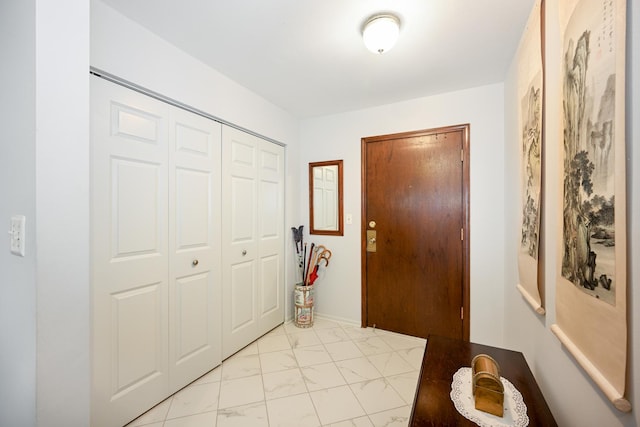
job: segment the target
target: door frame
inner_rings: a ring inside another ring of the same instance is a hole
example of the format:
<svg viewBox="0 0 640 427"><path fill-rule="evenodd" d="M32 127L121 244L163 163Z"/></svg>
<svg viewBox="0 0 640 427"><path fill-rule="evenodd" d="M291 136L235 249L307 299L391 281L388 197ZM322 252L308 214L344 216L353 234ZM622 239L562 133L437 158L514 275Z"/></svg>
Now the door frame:
<svg viewBox="0 0 640 427"><path fill-rule="evenodd" d="M367 168L366 148L368 143L380 141L462 131L462 148L461 157L463 173L462 184L463 220L462 245L463 255L462 302L463 340L469 341L470 337L470 200L469 196L470 192L470 124L465 124L451 126L361 138L361 265L361 326L366 328L368 323L367 276L366 238L367 220L366 204L367 198L366 173Z"/></svg>

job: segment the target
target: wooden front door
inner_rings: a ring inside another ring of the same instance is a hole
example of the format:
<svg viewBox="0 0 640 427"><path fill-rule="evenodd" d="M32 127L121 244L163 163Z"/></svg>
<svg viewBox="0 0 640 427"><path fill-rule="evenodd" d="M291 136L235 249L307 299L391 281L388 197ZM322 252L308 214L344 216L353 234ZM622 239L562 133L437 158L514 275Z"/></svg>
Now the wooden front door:
<svg viewBox="0 0 640 427"><path fill-rule="evenodd" d="M429 130L364 138L362 142L363 215L362 220L362 325L423 337L433 334L469 340L469 226L469 171L469 125L462 125Z"/></svg>

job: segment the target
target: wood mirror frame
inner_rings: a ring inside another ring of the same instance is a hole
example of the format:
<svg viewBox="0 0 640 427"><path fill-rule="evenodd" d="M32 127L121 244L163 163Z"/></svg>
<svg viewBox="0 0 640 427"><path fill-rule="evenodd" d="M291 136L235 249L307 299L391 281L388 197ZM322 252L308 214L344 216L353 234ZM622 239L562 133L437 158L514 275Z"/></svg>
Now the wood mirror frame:
<svg viewBox="0 0 640 427"><path fill-rule="evenodd" d="M334 160L332 161L315 162L309 163L309 201L310 223L310 234L343 236L343 160ZM319 185L315 185L318 181L324 187L327 182L330 184L328 189L318 192ZM316 224L317 221L322 221L326 224ZM329 193L330 198L326 197Z"/></svg>

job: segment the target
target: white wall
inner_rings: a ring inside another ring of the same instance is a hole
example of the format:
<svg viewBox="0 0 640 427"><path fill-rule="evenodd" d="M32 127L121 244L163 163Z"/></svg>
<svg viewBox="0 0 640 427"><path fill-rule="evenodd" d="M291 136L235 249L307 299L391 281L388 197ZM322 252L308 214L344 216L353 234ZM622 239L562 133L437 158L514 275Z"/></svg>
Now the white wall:
<svg viewBox="0 0 640 427"><path fill-rule="evenodd" d="M2 236L0 243L0 344L0 426L35 426L36 414L36 289L35 272L36 268L35 245L35 16L35 0L18 0L0 1L0 54L2 61L0 68L0 91L2 98L0 105L0 148L0 232ZM10 254L8 236L4 231L9 227L9 220L12 214L23 214L27 217L26 257L20 258Z"/></svg>
<svg viewBox="0 0 640 427"><path fill-rule="evenodd" d="M516 261L518 228L518 148L517 111L516 62L512 63L505 85L505 194L505 321L506 346L523 351L534 374L559 425L574 426L640 426L640 396L635 385L640 384L640 342L636 339L640 324L640 294L634 287L640 277L640 265L637 261L640 252L640 123L637 119L640 108L640 52L638 42L640 38L640 4L628 1L627 50L627 177L628 264L629 355L628 362L627 398L631 401L633 412L624 414L615 409L554 336L549 328L555 321L555 301L556 253L555 244L558 226L557 210L560 151L558 139L560 126L560 106L552 97L560 91L559 75L561 52L559 36L558 0L546 0L547 20L547 58L545 136L544 158L546 173L543 205L544 235L546 251L541 257L546 266L544 276L547 289L546 304L547 316L536 315L525 302L515 287L517 280L517 265Z"/></svg>
<svg viewBox="0 0 640 427"><path fill-rule="evenodd" d="M36 222L37 292L37 414L39 426L75 426L88 425L89 417L89 270L88 259L89 180L88 111L89 93L87 69L89 64L89 6L87 0L65 0L62 4L43 0L37 0L35 13L36 31L36 73L35 77L36 113Z"/></svg>
<svg viewBox="0 0 640 427"><path fill-rule="evenodd" d="M345 225L344 237L305 235L305 241L323 244L333 251L330 266L316 288L316 313L329 317L361 323L361 255L360 250L361 204L361 138L371 136L470 123L470 236L471 340L487 344L501 345L503 341L502 319L504 278L497 267L503 258L504 229L503 225L504 203L502 193L504 156L503 85L498 84L335 115L303 120L300 127L301 159L303 165L315 161L344 159L344 213L353 215L353 225ZM307 170L303 168L300 175L302 185L299 197L304 211L304 224L308 224L308 183Z"/></svg>

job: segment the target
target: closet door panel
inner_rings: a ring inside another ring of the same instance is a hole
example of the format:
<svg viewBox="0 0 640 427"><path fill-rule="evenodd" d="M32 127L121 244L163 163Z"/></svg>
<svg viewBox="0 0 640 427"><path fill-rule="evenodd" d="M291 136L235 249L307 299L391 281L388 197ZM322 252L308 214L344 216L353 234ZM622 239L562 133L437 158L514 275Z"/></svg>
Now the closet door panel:
<svg viewBox="0 0 640 427"><path fill-rule="evenodd" d="M162 297L160 293L161 287L159 283L153 283L121 292L117 292L112 295L112 327L114 331L115 344L112 348L112 359L116 368L113 372L113 391L114 395L126 392L128 388L143 382L152 381L156 377L161 376L163 371L161 353L163 349L162 330L161 322L162 318L161 306Z"/></svg>
<svg viewBox="0 0 640 427"><path fill-rule="evenodd" d="M260 139L258 170L260 184L259 188L258 209L260 213L258 222L259 226L259 248L260 264L258 285L260 334L264 334L283 322L284 318L284 214L284 147Z"/></svg>
<svg viewBox="0 0 640 427"><path fill-rule="evenodd" d="M256 208L255 204L256 196L256 181L254 176L236 176L231 177L230 189L231 193L230 209L231 213L230 233L230 238L231 244L237 247L243 247L245 249L249 247L244 245L255 245L257 240L255 235L256 231L255 220L256 222Z"/></svg>
<svg viewBox="0 0 640 427"><path fill-rule="evenodd" d="M166 200L162 193L165 188L162 178L164 172L161 164L142 161L137 159L111 158L111 191L110 200L112 221L111 222L111 255L114 260L123 260L133 257L160 255L163 251L161 247L163 232L160 227L163 222L158 216L163 214L164 208L158 204Z"/></svg>
<svg viewBox="0 0 640 427"><path fill-rule="evenodd" d="M169 313L170 335L169 349L170 375L170 390L176 391L210 370L221 362L221 328L220 324L221 282L220 258L221 214L220 189L221 181L221 124L170 106L169 135L169 207L169 243L170 251L169 274L170 279L169 296Z"/></svg>
<svg viewBox="0 0 640 427"><path fill-rule="evenodd" d="M249 330L251 334L255 333L255 325L257 321L256 310L256 287L252 285L256 282L255 277L255 263L252 261L248 262L239 262L233 265L231 269L230 310L230 334L242 334L244 330Z"/></svg>
<svg viewBox="0 0 640 427"><path fill-rule="evenodd" d="M174 295L172 295L174 310L172 321L174 334L171 341L174 346L175 358L173 362L175 366L181 368L188 363L193 363L193 359L200 357L204 353L208 353L212 345L210 341L209 332L211 328L208 302L210 294L209 287L210 278L208 273L194 275L177 278L174 284ZM211 369L217 363L213 364L209 363L200 370L193 373L194 377L189 379L194 379Z"/></svg>
<svg viewBox="0 0 640 427"><path fill-rule="evenodd" d="M257 312L258 296L257 283L258 279L257 266L258 246L257 213L258 173L257 169L258 151L258 141L256 137L224 125L222 133L223 141L223 198L224 204L222 221L225 225L222 234L224 249L222 257L223 267L223 320L222 324L223 332L222 346L223 358L228 357L258 337L259 329Z"/></svg>
<svg viewBox="0 0 640 427"><path fill-rule="evenodd" d="M167 263L167 110L167 105L93 77L91 108L91 178L92 184L91 197L92 327L92 425L122 425L165 397L168 390Z"/></svg>
<svg viewBox="0 0 640 427"><path fill-rule="evenodd" d="M259 314L261 318L267 317L275 312L279 312L282 308L282 294L280 287L282 280L280 273L280 256L275 255L271 256L265 256L261 257L260 269L261 275L260 281L261 287ZM268 331L279 324L283 319L279 318L280 321L274 325L267 323L260 329L266 329L263 333Z"/></svg>
<svg viewBox="0 0 640 427"><path fill-rule="evenodd" d="M206 170L192 170L181 167L175 167L175 186L176 190L175 199L175 228L175 251L179 253L188 252L194 252L200 249L211 247L210 237L212 224L210 219L211 213L211 205L212 179L211 172Z"/></svg>

